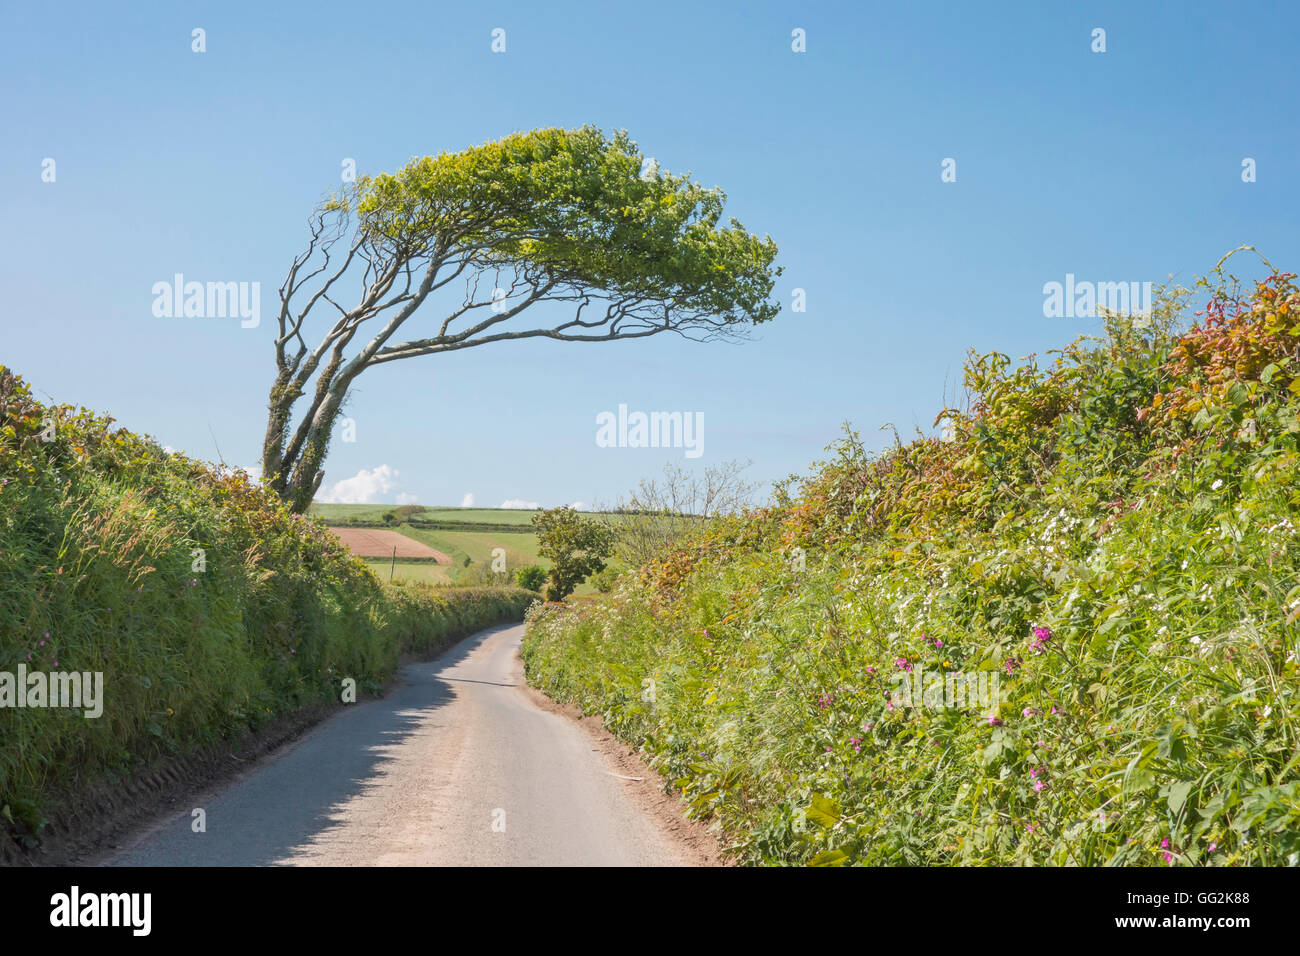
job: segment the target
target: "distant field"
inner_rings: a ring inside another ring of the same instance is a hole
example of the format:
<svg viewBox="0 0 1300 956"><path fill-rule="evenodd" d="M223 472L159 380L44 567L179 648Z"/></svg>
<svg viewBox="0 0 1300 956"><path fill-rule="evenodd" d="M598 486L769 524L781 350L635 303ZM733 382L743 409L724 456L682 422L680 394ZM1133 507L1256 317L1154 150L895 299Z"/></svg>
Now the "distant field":
<svg viewBox="0 0 1300 956"><path fill-rule="evenodd" d="M452 585L465 570L465 559L469 557L472 566L491 565L495 548L504 549L507 573L512 576L519 567L533 563L549 570L550 562L538 555L538 544L530 523L534 510L440 507L428 507L414 516L415 520L464 523L468 526L464 531L451 528L417 528L408 524L382 529L337 527L333 529L379 578ZM309 512L330 523L347 520L382 521L384 514L395 510L398 506L390 504L313 504ZM472 525L515 525L518 531L478 529ZM451 563L432 563L426 559L436 553L445 556ZM585 583L577 589L576 595L594 593L594 587ZM396 564L391 558L394 542L399 542ZM381 544L373 544L372 536L385 536ZM410 542L410 548L400 546L401 539ZM409 560L423 556L426 560Z"/></svg>
<svg viewBox="0 0 1300 956"><path fill-rule="evenodd" d="M529 527L535 511L519 509L462 508L447 506L428 506L413 516L418 521L430 521L498 524L511 524ZM313 503L308 513L321 517L327 524L351 518L366 520L382 521L384 514L395 510L399 506L391 504L329 504ZM619 516L596 512L579 512L588 516L609 518L617 520Z"/></svg>
<svg viewBox="0 0 1300 956"><path fill-rule="evenodd" d="M507 524L530 525L534 511L517 509L460 508L458 507L429 507L417 514L416 518L426 520ZM321 504L315 503L310 508L310 514L318 515L328 523L349 518L356 518L380 521L385 513L394 511L397 506L392 504L380 505Z"/></svg>
<svg viewBox="0 0 1300 956"><path fill-rule="evenodd" d="M441 564L450 564L452 559L449 555L409 536L392 530L361 528L338 528L333 531L353 553L362 557L430 558Z"/></svg>
<svg viewBox="0 0 1300 956"><path fill-rule="evenodd" d="M450 584L454 583L450 573L453 569L447 565L428 563L404 563L399 559L395 564L390 560L365 557L364 562L376 576L383 580L397 580L435 584Z"/></svg>
<svg viewBox="0 0 1300 956"><path fill-rule="evenodd" d="M452 531L416 528L404 526L399 529L400 533L414 540L451 556L453 568L462 566L466 557L477 563L491 563L493 548L504 548L507 569L511 571L522 565L540 563L535 535L529 530L522 529L518 532Z"/></svg>

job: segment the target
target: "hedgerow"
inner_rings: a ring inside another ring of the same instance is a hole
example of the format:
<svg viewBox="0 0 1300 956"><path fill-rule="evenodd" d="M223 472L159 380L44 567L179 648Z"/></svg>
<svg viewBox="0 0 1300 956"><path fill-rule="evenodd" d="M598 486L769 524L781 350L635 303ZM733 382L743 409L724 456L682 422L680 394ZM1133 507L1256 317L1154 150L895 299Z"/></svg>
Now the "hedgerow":
<svg viewBox="0 0 1300 956"><path fill-rule="evenodd" d="M1296 621L1300 614L1300 491L1300 293L1290 273L1244 287L1218 269L1201 319L1187 328L1189 290L1165 289L1151 316L1107 316L1104 336L1075 341L1047 363L973 354L966 367L968 408L944 410L948 440L925 437L871 455L851 429L803 482L783 484L769 507L711 525L688 545L624 578L612 596L572 609L545 607L531 613L524 651L529 680L558 698L576 702L640 748L687 800L692 814L718 821L740 859L757 864L1295 865L1300 862ZM949 674L998 684L998 699L971 706L952 700Z"/></svg>
<svg viewBox="0 0 1300 956"><path fill-rule="evenodd" d="M52 794L67 794L106 773L128 774L149 760L219 742L314 702L340 701L345 680L354 681L359 695L377 692L395 669L401 653L432 651L454 638L505 619L519 619L535 594L514 588L444 589L384 586L318 520L294 514L240 473L231 474L165 450L152 440L114 427L112 419L65 405L43 406L17 375L0 365L0 673L104 673L103 713L95 719L71 709L0 706L0 825L27 846L36 844Z"/></svg>

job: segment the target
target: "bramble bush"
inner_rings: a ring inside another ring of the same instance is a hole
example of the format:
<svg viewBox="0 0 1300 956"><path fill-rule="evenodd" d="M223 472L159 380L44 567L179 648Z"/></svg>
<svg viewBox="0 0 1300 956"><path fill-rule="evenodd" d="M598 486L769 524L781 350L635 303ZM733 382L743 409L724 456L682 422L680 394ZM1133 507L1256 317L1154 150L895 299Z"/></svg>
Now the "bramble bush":
<svg viewBox="0 0 1300 956"><path fill-rule="evenodd" d="M36 842L50 797L109 772L127 774L148 759L217 742L309 703L340 700L343 679L352 678L360 692L375 692L393 672L403 651L424 652L498 621L519 618L536 595L515 588L463 589L383 586L319 520L296 515L241 474L224 474L112 425L112 419L64 405L44 407L12 371L0 366L0 672L104 672L103 716L88 720L79 710L0 707L0 823L29 847Z"/></svg>
<svg viewBox="0 0 1300 956"><path fill-rule="evenodd" d="M612 595L576 608L540 607L530 613L524 653L530 683L601 716L615 733L640 747L699 817L717 820L740 859L755 864L1297 865L1300 861L1296 633L1300 602L1296 527L1300 490L1300 293L1290 273L1245 287L1220 269L1202 284L1210 293L1203 319L1184 329L1190 291L1166 288L1149 317L1106 316L1104 336L1071 343L1049 363L973 354L966 367L969 408L945 410L950 440L922 437L872 455L850 429L806 480L781 484L770 507L707 524L688 544L622 579ZM998 675L1000 698L988 707L951 706L942 694L900 705L896 674Z"/></svg>

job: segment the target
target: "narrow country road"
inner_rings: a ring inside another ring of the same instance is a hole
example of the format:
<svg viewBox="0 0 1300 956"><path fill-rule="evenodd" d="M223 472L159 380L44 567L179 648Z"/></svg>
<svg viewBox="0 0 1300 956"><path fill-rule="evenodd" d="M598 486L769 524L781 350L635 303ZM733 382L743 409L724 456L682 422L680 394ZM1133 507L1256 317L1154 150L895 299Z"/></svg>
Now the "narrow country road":
<svg viewBox="0 0 1300 956"><path fill-rule="evenodd" d="M407 665L387 698L350 706L216 794L194 801L206 811L206 832L193 833L189 809L140 834L102 862L109 866L381 865L685 865L696 861L626 789L630 786L572 718L540 708L525 686L518 654L522 624L489 629L456 644L435 661Z"/></svg>

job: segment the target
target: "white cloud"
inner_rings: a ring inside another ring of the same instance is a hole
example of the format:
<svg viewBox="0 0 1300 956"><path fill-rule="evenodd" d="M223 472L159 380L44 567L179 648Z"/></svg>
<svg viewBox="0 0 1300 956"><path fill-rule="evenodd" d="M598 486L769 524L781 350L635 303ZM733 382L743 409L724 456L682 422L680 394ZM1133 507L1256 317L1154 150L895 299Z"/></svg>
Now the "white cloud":
<svg viewBox="0 0 1300 956"><path fill-rule="evenodd" d="M472 493L466 493L461 502L460 507L463 508L470 508L474 507L475 501L475 495Z"/></svg>
<svg viewBox="0 0 1300 956"><path fill-rule="evenodd" d="M499 507L506 509L535 510L540 507L539 503L535 501L526 501L522 499L506 499Z"/></svg>
<svg viewBox="0 0 1300 956"><path fill-rule="evenodd" d="M569 507L577 511L581 511L583 508L585 503L580 501L572 503Z"/></svg>
<svg viewBox="0 0 1300 956"><path fill-rule="evenodd" d="M316 496L316 501L323 503L356 504L379 503L378 499L392 490L396 485L399 473L386 464L382 464L371 470L362 469L354 477L342 480L332 485L329 490Z"/></svg>
<svg viewBox="0 0 1300 956"><path fill-rule="evenodd" d="M397 495L395 500L397 505L411 505L418 504L418 495L402 492Z"/></svg>

